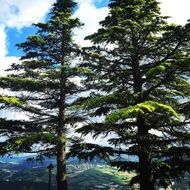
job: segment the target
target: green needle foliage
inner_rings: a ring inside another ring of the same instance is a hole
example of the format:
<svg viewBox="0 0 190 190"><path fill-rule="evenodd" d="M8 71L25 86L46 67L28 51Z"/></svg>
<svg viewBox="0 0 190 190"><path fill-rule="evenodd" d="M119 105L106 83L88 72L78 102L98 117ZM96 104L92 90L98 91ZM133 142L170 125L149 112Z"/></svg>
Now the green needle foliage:
<svg viewBox="0 0 190 190"><path fill-rule="evenodd" d="M105 20L101 22L101 28L95 33L87 37L94 44L90 47L84 49L84 66L88 67L94 74L88 76L86 80L87 87L91 92L87 98L81 99L82 107L89 116L89 123L76 130L85 135L91 133L96 137L100 135L111 135L108 140L109 148L102 145L84 143L74 144L71 150L71 155L78 155L82 158L91 159L95 156L104 157L111 155L120 156L121 159L111 160L111 165L116 166L121 170L136 171L137 176L132 179L131 183L139 183L141 190L152 190L159 186L167 187L171 183L173 179L185 174L190 171L189 127L190 117L189 113L190 85L189 81L190 67L190 54L189 50L190 40L190 24L188 23L184 26L167 23L167 17L161 16L160 12L159 3L155 0L110 0L109 7L109 13ZM134 156L132 161L127 160L128 156Z"/></svg>
<svg viewBox="0 0 190 190"><path fill-rule="evenodd" d="M24 104L17 103L17 98L9 99L0 96L0 101L5 101L16 106L19 111L24 113L27 117L27 119L20 121L15 120L11 121L10 133L14 133L11 137L4 142L3 147L6 147L6 151L11 152L34 152L38 153L38 156L49 156L56 155L57 159L57 190L67 190L66 159L66 149L68 136L67 135L74 124L83 120L83 119L75 113L71 108L73 101L77 99L78 93L83 90L83 86L77 82L77 77L81 76L88 71L84 68L79 66L79 60L78 56L80 52L80 48L73 40L73 30L82 26L78 18L73 18L72 14L76 4L73 0L57 0L54 4L51 11L49 20L45 23L33 24L37 28L37 32L34 36L29 36L26 42L17 45L24 53L21 59L21 63L12 65L11 70L13 74L0 78L0 86L9 90L14 91L18 98ZM3 120L5 126L9 125Z"/></svg>
<svg viewBox="0 0 190 190"><path fill-rule="evenodd" d="M18 106L22 106L23 103L17 98L16 97L4 96L0 96L0 103L10 106L16 106L14 107Z"/></svg>

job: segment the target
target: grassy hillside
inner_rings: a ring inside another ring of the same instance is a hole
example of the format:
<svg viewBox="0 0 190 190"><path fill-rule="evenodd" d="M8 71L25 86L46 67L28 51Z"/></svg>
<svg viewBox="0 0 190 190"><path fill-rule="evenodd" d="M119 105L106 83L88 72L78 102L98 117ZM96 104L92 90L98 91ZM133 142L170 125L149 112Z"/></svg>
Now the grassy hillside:
<svg viewBox="0 0 190 190"><path fill-rule="evenodd" d="M94 167L79 173L77 174L76 172L72 177L70 174L69 178L68 183L69 181L69 189L72 190L77 190L75 189L84 190L90 190L97 189L95 190L102 189L109 189L112 187L119 190L126 190L126 186L128 183L131 176L132 175L126 172L118 172L117 170L104 165L105 166L101 165Z"/></svg>

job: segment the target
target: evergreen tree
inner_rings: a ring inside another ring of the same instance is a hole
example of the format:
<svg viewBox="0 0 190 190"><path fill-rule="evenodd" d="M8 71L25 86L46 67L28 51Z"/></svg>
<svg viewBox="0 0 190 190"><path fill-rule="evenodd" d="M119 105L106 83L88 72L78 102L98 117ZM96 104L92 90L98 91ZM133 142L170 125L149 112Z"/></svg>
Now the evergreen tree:
<svg viewBox="0 0 190 190"><path fill-rule="evenodd" d="M89 97L81 99L83 109L87 112L90 117L101 117L93 122L89 119L90 123L76 130L85 134L91 133L96 137L101 134L107 135L111 135L108 142L112 147L95 144L85 143L74 144L71 150L71 155L77 155L82 158L87 159L91 159L95 156L106 158L111 155L120 156L121 159L111 160L111 165L119 167L120 170L137 171L137 176L132 179L131 183L139 182L141 190L154 190L156 185L166 186L171 183L172 179L189 172L190 167L190 152L189 145L190 141L189 128L189 109L190 87L189 79L190 69L190 55L189 51L190 39L190 27L189 23L183 26L167 23L167 17L161 16L160 12L159 3L155 0L111 0L109 6L109 15L101 23L101 28L95 33L87 37L94 45L85 49L84 54L85 61L84 65L91 69L94 74L88 77L86 81L86 85L91 92ZM135 156L136 159L122 159L128 156Z"/></svg>
<svg viewBox="0 0 190 190"><path fill-rule="evenodd" d="M73 42L73 29L78 28L82 26L78 18L73 18L72 14L76 4L73 0L57 0L54 4L50 14L49 20L45 23L33 24L37 28L37 32L34 36L29 36L26 42L17 45L25 54L22 56L20 64L13 64L11 68L12 73L5 77L0 77L0 86L16 92L16 96L24 103L21 105L17 105L17 109L25 113L27 118L19 123L23 130L8 139L4 144L7 151L26 152L37 152L40 156L49 155L47 156L56 155L57 159L57 190L67 190L66 159L67 134L74 123L82 120L82 118L73 112L71 108L73 100L77 99L77 94L83 87L76 82L76 77L82 75L85 71L77 62L77 57L80 51L79 47Z"/></svg>

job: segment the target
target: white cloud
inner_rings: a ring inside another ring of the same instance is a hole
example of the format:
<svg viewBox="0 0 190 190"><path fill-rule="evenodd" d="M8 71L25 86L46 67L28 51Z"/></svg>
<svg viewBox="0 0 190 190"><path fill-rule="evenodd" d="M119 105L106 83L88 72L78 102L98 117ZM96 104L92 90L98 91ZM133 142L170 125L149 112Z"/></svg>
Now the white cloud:
<svg viewBox="0 0 190 190"><path fill-rule="evenodd" d="M6 57L1 57L0 60L0 76L5 76L6 74L5 70L9 68L12 63L19 63L19 57L13 56L4 56Z"/></svg>
<svg viewBox="0 0 190 190"><path fill-rule="evenodd" d="M97 30L99 27L99 22L105 18L105 17L108 13L108 7L96 8L93 0L78 0L79 5L79 9L75 12L74 16L80 18L81 22L82 22L85 24L83 28L82 29L78 29L75 31L76 37L76 42L81 45L84 46L88 45L91 43L88 41L84 41L84 38L88 35L92 34L97 31Z"/></svg>
<svg viewBox="0 0 190 190"><path fill-rule="evenodd" d="M34 0L30 1L26 0L5 0L3 1L5 2L1 3L0 12L0 23L2 23L8 27L15 27L19 29L26 26L30 26L33 23L39 22L43 20L45 18L44 17L54 1L55 0Z"/></svg>
<svg viewBox="0 0 190 190"><path fill-rule="evenodd" d="M190 20L190 10L189 12L190 4L190 0L159 0L160 3L161 1L161 10L163 15L165 16L169 16L173 17L169 19L169 21L174 23L181 24L183 24L182 25L186 23L189 18Z"/></svg>

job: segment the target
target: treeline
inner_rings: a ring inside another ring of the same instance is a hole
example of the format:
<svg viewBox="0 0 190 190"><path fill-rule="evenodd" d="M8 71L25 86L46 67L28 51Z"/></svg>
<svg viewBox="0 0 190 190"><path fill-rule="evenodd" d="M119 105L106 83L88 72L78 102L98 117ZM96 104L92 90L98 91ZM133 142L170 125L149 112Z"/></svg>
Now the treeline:
<svg viewBox="0 0 190 190"><path fill-rule="evenodd" d="M109 13L104 20L100 22L101 27L94 34L87 36L85 40L90 40L92 45L88 47L81 47L74 42L73 37L75 28L82 28L83 25L78 18L72 16L78 5L72 0L57 0L53 5L47 22L34 24L37 29L36 34L28 37L26 41L16 46L24 52L19 64L12 64L6 76L0 78L0 87L15 93L14 98L3 93L0 98L1 104L1 109L12 109L25 114L24 120L13 120L1 118L0 123L1 134L6 140L0 143L1 149L1 154L11 153L36 152L38 160L46 156L57 156L57 190L67 190L66 160L68 156L76 156L80 159L91 160L95 157L106 160L112 166L116 166L123 171L135 171L137 175L131 180L131 185L139 182L141 190L154 190L156 186L166 187L171 184L173 180L189 172L190 166L190 150L189 146L190 140L189 126L190 118L190 85L189 81L190 69L190 26L188 22L184 26L167 23L167 17L161 15L158 0L109 0ZM108 137L109 146L84 142L82 138L73 137L69 134L73 132L84 135L91 134L95 138L101 135ZM123 156L137 156L136 160L112 159ZM69 153L66 155L66 147L69 147Z"/></svg>

